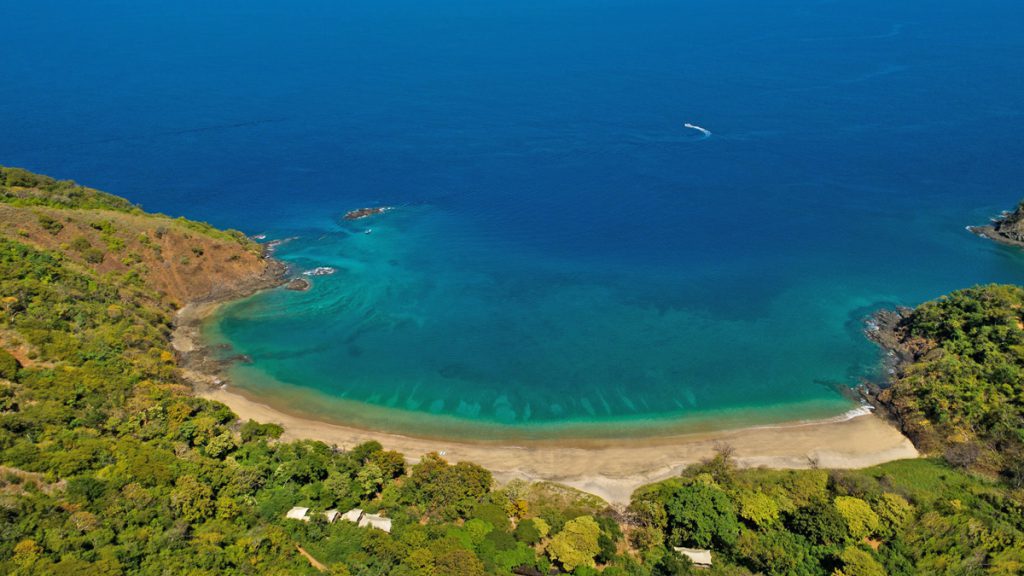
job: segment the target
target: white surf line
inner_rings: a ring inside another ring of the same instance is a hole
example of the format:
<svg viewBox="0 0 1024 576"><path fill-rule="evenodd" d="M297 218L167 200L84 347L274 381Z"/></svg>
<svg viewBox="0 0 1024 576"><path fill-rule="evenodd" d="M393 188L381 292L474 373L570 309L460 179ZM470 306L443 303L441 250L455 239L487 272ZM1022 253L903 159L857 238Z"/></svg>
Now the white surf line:
<svg viewBox="0 0 1024 576"><path fill-rule="evenodd" d="M704 137L704 139L708 138L713 134L709 130L697 125L689 123L685 123L683 127L696 130L702 133Z"/></svg>

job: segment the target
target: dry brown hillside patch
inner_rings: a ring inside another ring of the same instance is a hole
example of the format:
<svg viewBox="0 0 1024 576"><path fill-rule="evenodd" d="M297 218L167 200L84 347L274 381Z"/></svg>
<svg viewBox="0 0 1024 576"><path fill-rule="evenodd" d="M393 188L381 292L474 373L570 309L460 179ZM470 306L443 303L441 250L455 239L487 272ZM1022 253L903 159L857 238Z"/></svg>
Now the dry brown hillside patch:
<svg viewBox="0 0 1024 576"><path fill-rule="evenodd" d="M223 297L251 283L266 272L269 264L262 254L262 247L237 235L203 229L202 225L164 216L99 210L77 210L42 207L23 207L0 204L0 235L42 249L59 251L75 264L105 274L136 275L165 303L178 308L188 302ZM60 223L59 231L45 225L47 221Z"/></svg>

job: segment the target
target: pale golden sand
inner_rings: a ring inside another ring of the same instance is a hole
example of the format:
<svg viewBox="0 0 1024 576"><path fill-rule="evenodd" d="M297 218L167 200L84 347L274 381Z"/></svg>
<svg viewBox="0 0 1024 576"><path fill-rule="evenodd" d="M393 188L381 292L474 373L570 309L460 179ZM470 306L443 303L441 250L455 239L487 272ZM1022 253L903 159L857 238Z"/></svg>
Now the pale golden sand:
<svg viewBox="0 0 1024 576"><path fill-rule="evenodd" d="M415 462L424 453L439 451L450 461L471 461L488 468L501 482L517 478L558 482L599 496L613 504L625 504L636 487L676 475L686 466L713 456L717 447L724 443L731 447L737 464L745 467L798 468L861 468L899 459L918 457L918 453L910 441L895 428L878 417L867 415L840 422L801 423L696 434L636 439L578 441L531 443L520 445L506 445L425 439L353 428L288 414L224 388L196 392L200 396L226 404L243 420L278 423L285 428L284 440L314 439L346 449L369 440L377 440L387 449L399 451Z"/></svg>
<svg viewBox="0 0 1024 576"><path fill-rule="evenodd" d="M613 505L627 503L636 487L677 475L684 467L711 457L722 444L730 446L737 464L746 467L795 468L862 468L894 460L918 457L917 449L898 430L875 415L865 415L843 421L804 422L690 434L601 440L556 440L521 443L479 443L414 437L323 422L312 417L290 414L243 395L244 390L221 387L219 379L201 364L184 372L193 384L197 395L226 404L242 419L283 425L285 440L314 439L346 449L369 440L378 440L386 449L399 451L415 463L425 453L442 451L448 461L472 461L487 468L502 482L517 478L557 482L600 496ZM213 313L219 303L186 306L178 315L172 346L182 355L202 358L198 327L202 319Z"/></svg>

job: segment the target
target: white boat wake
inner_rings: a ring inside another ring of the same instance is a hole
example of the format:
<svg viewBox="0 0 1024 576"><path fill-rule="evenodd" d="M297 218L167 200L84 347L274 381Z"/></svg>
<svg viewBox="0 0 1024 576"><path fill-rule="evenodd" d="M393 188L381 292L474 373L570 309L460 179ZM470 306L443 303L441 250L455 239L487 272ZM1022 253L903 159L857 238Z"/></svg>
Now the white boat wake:
<svg viewBox="0 0 1024 576"><path fill-rule="evenodd" d="M700 131L703 135L703 140L708 138L713 134L709 130L697 125L689 123L685 123L684 127L695 130Z"/></svg>

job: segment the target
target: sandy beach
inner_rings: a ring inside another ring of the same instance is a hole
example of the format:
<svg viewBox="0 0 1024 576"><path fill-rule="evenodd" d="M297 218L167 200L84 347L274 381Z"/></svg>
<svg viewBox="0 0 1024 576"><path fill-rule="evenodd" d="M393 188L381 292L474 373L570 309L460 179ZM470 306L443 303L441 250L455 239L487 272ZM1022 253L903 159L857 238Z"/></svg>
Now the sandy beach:
<svg viewBox="0 0 1024 576"><path fill-rule="evenodd" d="M919 455L913 444L894 427L877 416L867 414L840 421L804 422L690 434L603 440L508 443L451 441L407 436L325 422L312 418L288 413L246 396L243 390L223 386L215 366L207 362L198 333L199 322L217 308L217 302L186 306L179 314L172 344L185 360L185 374L198 396L226 404L242 419L283 425L283 440L314 439L345 449L369 440L377 440L387 449L401 452L413 463L426 452L442 452L448 461L471 461L490 469L501 483L517 478L533 481L553 481L597 495L612 504L627 504L634 489L642 485L674 476L687 466L713 456L722 444L730 446L737 464L746 467L797 468L860 468Z"/></svg>
<svg viewBox="0 0 1024 576"><path fill-rule="evenodd" d="M918 453L910 441L893 427L876 416L866 415L839 422L803 423L689 435L603 441L595 441L588 447L564 446L554 442L518 445L479 444L418 438L353 428L290 415L227 389L214 389L197 393L202 397L224 403L242 419L277 423L285 427L284 440L316 439L345 449L369 440L377 440L387 449L399 451L415 462L423 453L443 452L449 461L471 461L490 469L501 482L517 478L558 482L599 496L613 504L627 504L633 490L642 485L677 475L685 466L713 456L717 447L723 443L732 447L737 464L744 467L808 468L814 465L825 468L860 468L899 459L917 457Z"/></svg>

